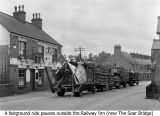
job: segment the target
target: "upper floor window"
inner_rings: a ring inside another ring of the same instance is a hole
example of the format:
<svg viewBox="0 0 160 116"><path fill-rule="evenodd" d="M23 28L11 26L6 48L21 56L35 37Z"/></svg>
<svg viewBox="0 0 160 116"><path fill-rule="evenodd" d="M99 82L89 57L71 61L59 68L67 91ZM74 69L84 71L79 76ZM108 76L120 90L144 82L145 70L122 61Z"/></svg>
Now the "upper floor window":
<svg viewBox="0 0 160 116"><path fill-rule="evenodd" d="M23 57L27 56L26 55L26 42L20 41L19 44L19 55Z"/></svg>
<svg viewBox="0 0 160 116"><path fill-rule="evenodd" d="M57 60L57 49L53 49L52 60L53 62Z"/></svg>
<svg viewBox="0 0 160 116"><path fill-rule="evenodd" d="M43 46L39 45L38 48L38 53L43 54L44 51Z"/></svg>

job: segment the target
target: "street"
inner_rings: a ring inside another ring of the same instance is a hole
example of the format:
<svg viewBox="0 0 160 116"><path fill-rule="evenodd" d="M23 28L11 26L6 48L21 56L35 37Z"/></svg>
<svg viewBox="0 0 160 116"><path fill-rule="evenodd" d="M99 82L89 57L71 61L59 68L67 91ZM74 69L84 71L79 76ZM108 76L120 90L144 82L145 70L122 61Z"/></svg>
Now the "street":
<svg viewBox="0 0 160 116"><path fill-rule="evenodd" d="M18 95L6 97L1 97L0 100L0 109L3 110L160 110L160 100L157 100L145 99L145 87L151 82L147 81L149 82L140 82L139 86L135 86L131 87L132 86L127 86L127 88L115 89L108 91L102 92L98 92L94 94L88 93L83 93L85 94L81 97L73 97L72 98L71 93L66 93L64 97L59 97L55 94L51 93L50 91L36 92L29 93Z"/></svg>

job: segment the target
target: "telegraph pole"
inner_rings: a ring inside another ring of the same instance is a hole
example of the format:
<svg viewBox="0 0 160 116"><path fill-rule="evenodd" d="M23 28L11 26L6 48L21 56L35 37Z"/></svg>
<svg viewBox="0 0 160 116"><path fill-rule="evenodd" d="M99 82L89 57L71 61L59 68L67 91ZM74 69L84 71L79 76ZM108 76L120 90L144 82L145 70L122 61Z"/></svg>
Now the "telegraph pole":
<svg viewBox="0 0 160 116"><path fill-rule="evenodd" d="M79 51L80 53L80 61L82 61L82 53L80 52L85 51L85 48L83 48L80 46L79 48L75 48L75 51Z"/></svg>

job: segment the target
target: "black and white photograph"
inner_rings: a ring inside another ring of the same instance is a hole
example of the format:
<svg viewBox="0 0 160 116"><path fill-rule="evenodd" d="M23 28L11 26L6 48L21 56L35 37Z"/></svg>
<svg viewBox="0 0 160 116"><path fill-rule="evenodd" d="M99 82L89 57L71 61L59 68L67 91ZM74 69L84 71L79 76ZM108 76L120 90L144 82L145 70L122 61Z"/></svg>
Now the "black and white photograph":
<svg viewBox="0 0 160 116"><path fill-rule="evenodd" d="M98 116L114 116L118 115L125 116L156 116L153 111L160 111L160 0L0 0L0 111L9 111L2 115L22 116L23 115L15 111L37 111L29 115L23 114L26 116L31 116L75 115L87 116L91 115ZM38 115L39 111L67 111L58 113L52 112L42 112Z"/></svg>

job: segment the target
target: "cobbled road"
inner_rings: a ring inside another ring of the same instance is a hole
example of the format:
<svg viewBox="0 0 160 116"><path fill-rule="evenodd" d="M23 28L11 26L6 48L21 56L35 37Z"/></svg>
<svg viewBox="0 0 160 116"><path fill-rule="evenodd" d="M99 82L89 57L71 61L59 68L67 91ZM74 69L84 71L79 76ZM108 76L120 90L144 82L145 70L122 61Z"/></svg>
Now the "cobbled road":
<svg viewBox="0 0 160 116"><path fill-rule="evenodd" d="M66 93L64 97L59 97L55 94L51 93L50 91L36 92L29 93L18 95L6 97L1 97L0 100L0 109L3 110L160 110L160 100L157 100L145 99L145 95L146 87L150 82L140 82L139 86L132 86L134 87L127 86L127 88L115 89L108 91L102 92L98 92L94 94L90 93L86 93L81 97L73 97L72 98L71 93Z"/></svg>

